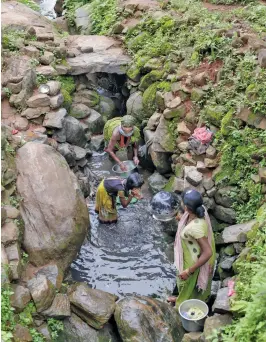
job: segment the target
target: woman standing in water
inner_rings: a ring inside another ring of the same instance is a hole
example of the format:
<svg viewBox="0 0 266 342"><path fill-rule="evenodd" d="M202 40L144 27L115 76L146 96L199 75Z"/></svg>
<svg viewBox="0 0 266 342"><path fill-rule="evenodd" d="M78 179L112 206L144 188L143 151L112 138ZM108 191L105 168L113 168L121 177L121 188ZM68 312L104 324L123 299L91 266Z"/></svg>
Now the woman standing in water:
<svg viewBox="0 0 266 342"><path fill-rule="evenodd" d="M137 172L133 172L127 179L123 179L116 177L112 177L104 179L100 184L97 190L96 197L96 201L95 210L99 216L99 221L102 223L116 223L117 219L116 198L119 197L121 205L125 208L129 205L133 197L140 199L140 189L144 182L142 176Z"/></svg>
<svg viewBox="0 0 266 342"><path fill-rule="evenodd" d="M206 209L203 206L203 199L199 192L195 190L187 190L182 195L182 200L184 208L184 213L179 222L175 240L174 252L175 258L175 262L178 272L177 283L178 293L178 297L169 297L168 301L176 303L176 309L184 301L190 299L198 299L206 301L210 295L213 270L215 259L215 244L210 219Z"/></svg>

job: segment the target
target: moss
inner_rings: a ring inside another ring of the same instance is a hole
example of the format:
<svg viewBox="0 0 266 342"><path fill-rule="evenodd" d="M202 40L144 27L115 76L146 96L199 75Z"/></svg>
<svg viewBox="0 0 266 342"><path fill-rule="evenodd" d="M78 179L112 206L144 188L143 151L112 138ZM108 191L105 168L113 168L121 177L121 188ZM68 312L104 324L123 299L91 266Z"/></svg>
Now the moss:
<svg viewBox="0 0 266 342"><path fill-rule="evenodd" d="M183 165L178 163L178 164L175 165L175 176L179 178L182 178L183 176L184 170Z"/></svg>
<svg viewBox="0 0 266 342"><path fill-rule="evenodd" d="M72 98L68 91L64 89L61 89L61 92L64 98L63 107L67 109L69 109L72 103Z"/></svg>
<svg viewBox="0 0 266 342"><path fill-rule="evenodd" d="M170 192L174 191L174 188L175 176L171 176L168 182L165 186L163 190L166 191Z"/></svg>
<svg viewBox="0 0 266 342"><path fill-rule="evenodd" d="M157 87L159 83L157 82L155 83L154 83L147 88L143 94L143 106L145 114L146 117L150 117L154 112L156 110L156 106L155 101L156 97Z"/></svg>
<svg viewBox="0 0 266 342"><path fill-rule="evenodd" d="M228 135L230 131L230 126L232 122L234 112L235 111L231 109L231 110L228 111L226 115L225 115L221 121L221 133L224 135Z"/></svg>
<svg viewBox="0 0 266 342"><path fill-rule="evenodd" d="M140 76L140 71L138 67L134 65L132 65L127 71L127 73L126 73L128 77L134 81L138 81Z"/></svg>
<svg viewBox="0 0 266 342"><path fill-rule="evenodd" d="M201 100L202 100L203 96L204 98L205 93L202 89L198 88L193 88L191 94L191 100L197 102Z"/></svg>
<svg viewBox="0 0 266 342"><path fill-rule="evenodd" d="M157 89L162 91L167 92L171 91L171 83L166 81L163 81L159 83Z"/></svg>
<svg viewBox="0 0 266 342"><path fill-rule="evenodd" d="M157 81L161 79L163 75L163 71L159 70L152 70L151 72L144 76L141 80L139 87L139 89L143 91L147 89L150 85L156 81Z"/></svg>
<svg viewBox="0 0 266 342"><path fill-rule="evenodd" d="M208 106L210 107L205 107L204 116L207 121L208 122L216 126L220 127L221 121L224 115L224 109L222 106L218 106L214 107L212 106Z"/></svg>

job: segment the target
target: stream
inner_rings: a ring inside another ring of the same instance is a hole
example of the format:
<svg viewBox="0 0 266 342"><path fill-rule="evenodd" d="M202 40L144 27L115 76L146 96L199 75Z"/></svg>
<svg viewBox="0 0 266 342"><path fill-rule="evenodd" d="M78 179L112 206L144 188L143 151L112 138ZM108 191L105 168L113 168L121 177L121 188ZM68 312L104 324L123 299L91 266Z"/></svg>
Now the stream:
<svg viewBox="0 0 266 342"><path fill-rule="evenodd" d="M145 198L137 203L130 205L125 209L119 208L119 218L117 223L109 225L100 224L94 211L94 202L89 203L88 208L90 213L91 229L88 239L83 245L77 258L71 265L72 278L76 281L83 281L87 282L89 286L122 296L130 294L134 294L158 297L166 299L167 295L171 294L175 285L175 267L173 264L173 260L169 260L169 249L173 249L172 243L169 247L169 242L173 242L173 237L168 236L169 223L162 223L154 220L148 209L148 206L151 195L146 181L142 188L142 192ZM109 159L106 153L95 153L91 158L90 163L90 167L93 172L102 177L105 177L112 174L111 168L113 164ZM150 174L147 171L140 169L145 181Z"/></svg>

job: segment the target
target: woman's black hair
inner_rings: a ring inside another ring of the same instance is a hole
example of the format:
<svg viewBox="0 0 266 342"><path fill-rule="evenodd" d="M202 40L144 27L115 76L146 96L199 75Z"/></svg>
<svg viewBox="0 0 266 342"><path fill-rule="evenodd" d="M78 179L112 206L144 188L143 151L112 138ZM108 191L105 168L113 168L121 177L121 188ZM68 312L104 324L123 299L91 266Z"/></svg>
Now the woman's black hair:
<svg viewBox="0 0 266 342"><path fill-rule="evenodd" d="M199 218L203 218L205 215L205 210L203 206L203 200L201 195L198 191L194 190L185 190L182 194L182 199L185 206L192 211L192 213L196 215Z"/></svg>
<svg viewBox="0 0 266 342"><path fill-rule="evenodd" d="M130 189L131 191L134 188L141 188L141 187L144 183L143 177L137 172L132 172L128 177L126 181L125 189L126 195L128 195Z"/></svg>

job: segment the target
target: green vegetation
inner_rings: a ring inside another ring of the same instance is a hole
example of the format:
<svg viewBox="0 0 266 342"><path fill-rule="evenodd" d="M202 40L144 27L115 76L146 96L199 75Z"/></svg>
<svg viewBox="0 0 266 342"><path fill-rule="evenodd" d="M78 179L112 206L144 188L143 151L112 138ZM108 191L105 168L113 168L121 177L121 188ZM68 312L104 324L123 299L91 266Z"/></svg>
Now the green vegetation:
<svg viewBox="0 0 266 342"><path fill-rule="evenodd" d="M34 328L33 318L36 313L36 309L34 303L30 302L24 309L21 313L15 314L14 310L11 305L10 297L13 293L9 287L2 288L1 301L1 335L4 342L12 342L13 332L16 324L19 324L23 326L28 328L32 337L33 342L44 342L46 341L45 337ZM47 320L48 327L52 338L52 341L56 342L60 332L63 330L63 322L55 319L51 318Z"/></svg>
<svg viewBox="0 0 266 342"><path fill-rule="evenodd" d="M118 17L117 14L117 7L118 1L116 0L94 0L91 2L92 20L92 33L102 35L107 34L109 30L115 23Z"/></svg>
<svg viewBox="0 0 266 342"><path fill-rule="evenodd" d="M18 2L22 3L27 6L33 10L38 12L39 10L40 12L40 7L35 1L31 0L18 0Z"/></svg>
<svg viewBox="0 0 266 342"><path fill-rule="evenodd" d="M4 27L2 30L2 47L3 49L7 49L11 51L17 51L20 49L21 45L24 40L26 34L25 33L25 32L10 28Z"/></svg>
<svg viewBox="0 0 266 342"><path fill-rule="evenodd" d="M257 216L257 223L253 226L252 230L248 233L247 252L237 260L234 266L236 273L236 297L232 298L231 307L235 317L233 324L224 328L222 333L215 332L211 342L252 342L250 341L262 342L266 340L266 285L265 281L266 273L266 205L264 204L259 210Z"/></svg>

